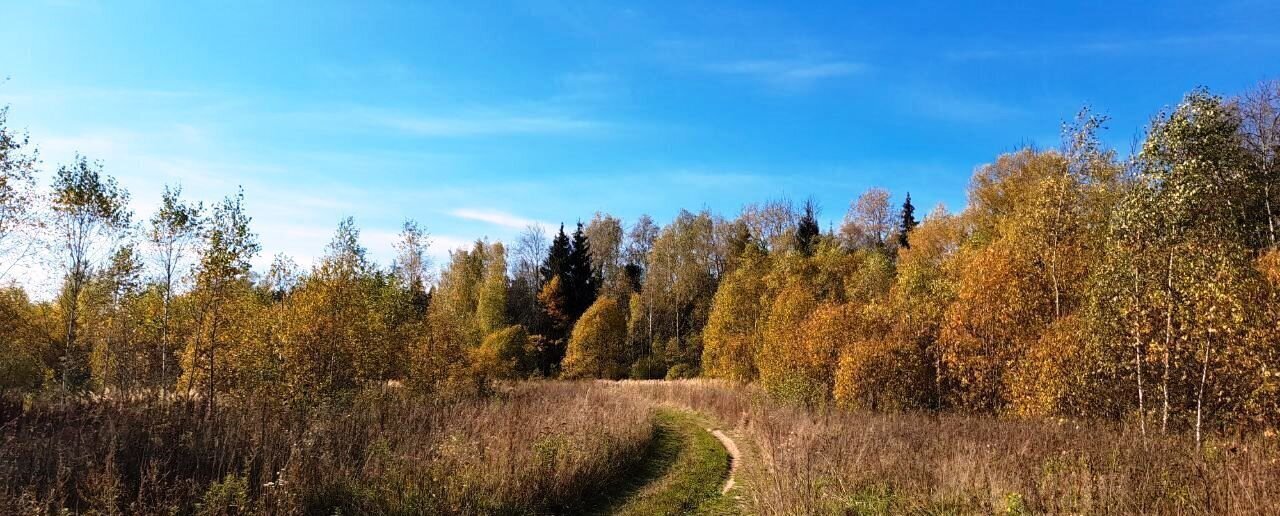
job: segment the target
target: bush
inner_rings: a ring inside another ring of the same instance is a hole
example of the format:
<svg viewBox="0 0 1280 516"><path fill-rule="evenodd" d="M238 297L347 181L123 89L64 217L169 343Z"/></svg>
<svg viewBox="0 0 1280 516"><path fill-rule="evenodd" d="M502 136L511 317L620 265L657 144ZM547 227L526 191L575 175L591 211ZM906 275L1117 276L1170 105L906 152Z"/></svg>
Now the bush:
<svg viewBox="0 0 1280 516"><path fill-rule="evenodd" d="M526 376L531 366L529 359L530 339L524 328L519 325L511 325L488 335L479 347L471 350L472 365L481 377L499 379L509 379Z"/></svg>
<svg viewBox="0 0 1280 516"><path fill-rule="evenodd" d="M197 514L210 516L221 515L234 515L248 512L248 490L247 481L244 477L229 473L222 481L212 483L206 490L202 500L198 507Z"/></svg>
<svg viewBox="0 0 1280 516"><path fill-rule="evenodd" d="M37 388L41 385L43 377L43 369L40 363L36 358L17 350L13 350L0 347L0 391L12 389L17 390L32 390Z"/></svg>
<svg viewBox="0 0 1280 516"><path fill-rule="evenodd" d="M631 366L629 372L629 378L637 380L662 379L665 375L665 371L662 370L650 356L643 356L636 360Z"/></svg>
<svg viewBox="0 0 1280 516"><path fill-rule="evenodd" d="M626 339L626 314L619 302L611 297L601 297L583 315L574 327L563 363L562 374L568 378L604 378L617 379L624 376L624 367L622 363Z"/></svg>
<svg viewBox="0 0 1280 516"><path fill-rule="evenodd" d="M698 369L694 366L682 363L680 363L672 366L666 373L665 378L670 380L694 378L698 376Z"/></svg>

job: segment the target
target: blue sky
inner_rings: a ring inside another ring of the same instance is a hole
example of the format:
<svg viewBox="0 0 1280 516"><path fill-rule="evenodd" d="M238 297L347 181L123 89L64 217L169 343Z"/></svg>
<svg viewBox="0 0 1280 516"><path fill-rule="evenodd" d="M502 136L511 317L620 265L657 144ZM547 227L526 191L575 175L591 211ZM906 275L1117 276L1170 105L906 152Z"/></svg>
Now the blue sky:
<svg viewBox="0 0 1280 516"><path fill-rule="evenodd" d="M939 201L959 210L973 168L1023 144L1055 145L1060 124L1086 103L1114 117L1106 139L1124 150L1150 116L1198 84L1229 94L1280 74L1280 9L1275 2L1027 2L997 7L966 3L894 2L872 7L859 2L750 3L491 2L138 2L18 0L0 9L0 98L11 106L10 125L27 129L50 168L79 151L99 160L131 191L140 216L151 213L164 183L181 184L192 197L212 202L242 185L265 250L259 264L281 251L305 264L321 253L340 217L354 216L373 255L386 263L400 221L415 217L432 232L437 256L480 236L509 240L526 222L569 223L603 209L630 221L643 212L665 222L682 207L734 214L744 203L775 197L817 197L826 220L837 223L851 200L870 185L911 194L923 211Z"/></svg>

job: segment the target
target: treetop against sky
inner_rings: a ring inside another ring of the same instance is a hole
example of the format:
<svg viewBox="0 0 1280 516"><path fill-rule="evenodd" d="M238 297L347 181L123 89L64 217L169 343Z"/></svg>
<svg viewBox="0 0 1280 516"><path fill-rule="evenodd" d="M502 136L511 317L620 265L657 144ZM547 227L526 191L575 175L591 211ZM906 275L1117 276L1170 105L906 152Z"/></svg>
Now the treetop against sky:
<svg viewBox="0 0 1280 516"><path fill-rule="evenodd" d="M992 6L898 2L881 8L822 2L806 4L560 2L474 3L187 3L159 6L142 2L34 1L6 5L0 34L0 104L9 104L9 126L26 129L41 152L44 183L78 151L98 161L130 191L135 213L153 213L165 184L181 184L188 195L210 203L242 187L263 245L259 269L278 251L310 264L343 216L355 216L373 257L388 263L402 219L419 219L431 232L438 264L448 252L482 236L509 241L528 223L557 227L605 210L629 222L648 212L663 224L683 208L736 212L744 203L786 195L798 201L812 194L823 208L822 229L838 223L850 201L869 186L886 187L898 203L907 191L924 210L940 202L959 210L973 168L1024 143L1056 146L1060 124L1085 104L1111 116L1106 142L1124 151L1159 106L1171 105L1195 85L1233 93L1273 74L1280 59L1279 5L1267 2L1077 3L1063 2Z"/></svg>

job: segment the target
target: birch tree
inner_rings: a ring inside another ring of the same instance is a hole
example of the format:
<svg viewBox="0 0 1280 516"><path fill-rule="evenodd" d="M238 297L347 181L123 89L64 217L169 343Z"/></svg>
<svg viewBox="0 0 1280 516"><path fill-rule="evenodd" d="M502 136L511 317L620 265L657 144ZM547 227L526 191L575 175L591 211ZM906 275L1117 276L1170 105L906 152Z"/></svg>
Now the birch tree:
<svg viewBox="0 0 1280 516"><path fill-rule="evenodd" d="M184 372L184 383L189 391L203 386L207 412L211 414L215 411L219 384L219 352L232 341L231 334L244 319L238 312L250 287L251 259L261 250L257 238L249 226L251 219L244 208L244 195L242 190L235 195L227 197L215 206L204 229L202 253L195 270L195 286L194 291L198 312L197 330L192 337L184 359L187 368Z"/></svg>
<svg viewBox="0 0 1280 516"><path fill-rule="evenodd" d="M71 387L71 375L82 367L77 340L78 318L81 296L104 247L109 247L110 242L129 226L131 215L127 208L129 193L117 184L114 178L103 174L101 162L90 162L85 156L77 155L70 164L60 166L55 174L51 199L52 224L58 236L57 248L63 260L64 284L60 302L65 319L64 351L61 360L63 389Z"/></svg>
<svg viewBox="0 0 1280 516"><path fill-rule="evenodd" d="M0 280L6 279L17 263L31 254L35 249L37 240L32 232L39 223L35 209L38 198L36 188L35 169L39 161L38 152L32 148L27 135L14 132L7 127L8 106L2 106L0 110Z"/></svg>
<svg viewBox="0 0 1280 516"><path fill-rule="evenodd" d="M180 278L180 269L186 256L198 242L201 220L202 205L185 203L181 199L181 187L164 187L160 206L151 218L146 235L153 251L156 263L159 268L159 281L162 299L162 311L160 323L161 336L156 352L160 366L159 384L165 389L169 386L169 367L170 355L174 352L172 344L172 317L175 289Z"/></svg>

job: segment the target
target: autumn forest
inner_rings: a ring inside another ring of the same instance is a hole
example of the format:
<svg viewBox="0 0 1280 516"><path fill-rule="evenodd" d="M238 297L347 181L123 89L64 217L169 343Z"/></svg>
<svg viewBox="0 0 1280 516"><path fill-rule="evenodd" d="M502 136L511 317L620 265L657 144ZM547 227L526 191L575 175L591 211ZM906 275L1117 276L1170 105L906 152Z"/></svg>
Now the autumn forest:
<svg viewBox="0 0 1280 516"><path fill-rule="evenodd" d="M129 192L111 177L111 164L84 155L40 174L39 138L0 124L0 269L33 261L61 286L51 298L33 296L12 276L0 292L0 512L203 513L499 513L656 512L625 490L603 502L590 495L635 476L656 441L718 425L745 450L737 469L736 499L713 508L719 487L674 512L730 513L1259 512L1280 500L1273 436L1280 418L1280 83L1226 95L1197 88L1155 115L1130 150L1108 147L1108 117L1087 108L1062 124L1060 145L1014 149L975 169L963 210L913 205L910 194L875 188L852 194L841 224L821 228L821 207L812 200L779 198L747 205L736 215L684 210L665 220L588 213L551 231L532 225L513 242L482 239L431 264L429 221L405 221L391 264L369 259L356 220L343 219L314 265L305 269L279 254L264 271L250 266L261 251L246 205L262 201L234 191L212 206L193 202L172 184L153 214L128 211Z"/></svg>

